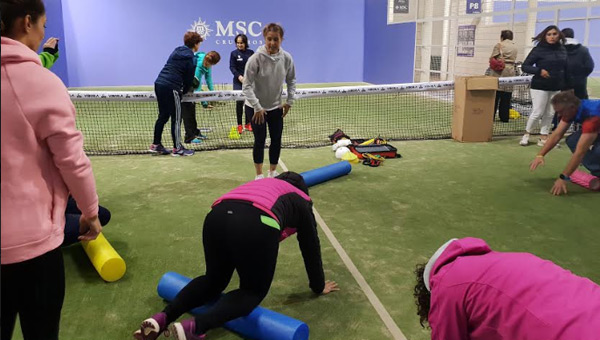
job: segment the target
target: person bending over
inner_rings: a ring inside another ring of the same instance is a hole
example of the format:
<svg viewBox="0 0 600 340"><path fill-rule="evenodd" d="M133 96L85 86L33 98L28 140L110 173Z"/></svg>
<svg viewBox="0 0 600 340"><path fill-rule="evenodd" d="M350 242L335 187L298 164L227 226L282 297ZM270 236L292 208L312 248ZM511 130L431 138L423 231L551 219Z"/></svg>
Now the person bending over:
<svg viewBox="0 0 600 340"><path fill-rule="evenodd" d="M554 148L554 147L564 135L573 122L581 124L581 128L566 138L566 143L573 153L569 161L564 169L559 175L550 192L555 195L567 194L567 184L570 180L570 175L577 169L580 164L589 170L592 175L596 176L600 176L600 138L598 137L600 132L600 100L581 100L577 98L573 91L565 91L555 95L552 99L552 104L554 109L561 118L560 122L546 144L535 158L530 165L530 170L533 171L539 166L545 164L544 156Z"/></svg>
<svg viewBox="0 0 600 340"><path fill-rule="evenodd" d="M184 45L178 47L172 52L157 78L155 82L155 91L159 112L157 120L155 124L153 144L150 146L149 151L158 154L167 154L171 153L162 145L162 135L164 126L170 118L171 120L171 134L174 147L173 146L172 156L192 156L195 151L186 149L182 145L180 124L181 122L181 102L183 94L191 88L193 83L196 64L196 57L194 54L198 49L200 44L203 40L199 34L195 32L186 32L184 36Z"/></svg>
<svg viewBox="0 0 600 340"><path fill-rule="evenodd" d="M204 78L209 91L214 91L214 87L212 79L212 66L216 65L220 60L219 52L211 51L207 53L203 52L199 52L195 54L197 61L193 87L193 91L202 91L202 79ZM182 102L182 117L184 122L185 132L185 143L201 143L207 136L202 135L200 130L197 126L195 106L196 102ZM214 107L206 102L202 102L202 106L209 109Z"/></svg>
<svg viewBox="0 0 600 340"><path fill-rule="evenodd" d="M277 261L279 242L296 232L309 281L309 286L315 294L327 294L338 289L336 282L325 280L322 263L320 246L315 219L312 210L312 201L308 194L308 189L302 177L295 172L285 172L275 178L252 181L236 188L216 200L204 221L203 240L206 268L206 274L196 278L183 288L171 303L161 312L142 322L140 329L133 334L137 340L154 340L168 327L170 336L178 340L204 339L204 333L229 321L247 315L260 304L270 289ZM204 313L178 323L171 323L185 313L214 300L218 300ZM221 296L229 282L235 269L240 277L240 287Z"/></svg>
<svg viewBox="0 0 600 340"><path fill-rule="evenodd" d="M426 264L418 265L415 272L417 279L414 294L421 325L429 324L432 340L494 340L498 339L523 340L539 339L550 340L596 339L600 333L600 286L586 278L577 276L551 262L527 253L494 252L483 240L475 237L449 240L437 250Z"/></svg>

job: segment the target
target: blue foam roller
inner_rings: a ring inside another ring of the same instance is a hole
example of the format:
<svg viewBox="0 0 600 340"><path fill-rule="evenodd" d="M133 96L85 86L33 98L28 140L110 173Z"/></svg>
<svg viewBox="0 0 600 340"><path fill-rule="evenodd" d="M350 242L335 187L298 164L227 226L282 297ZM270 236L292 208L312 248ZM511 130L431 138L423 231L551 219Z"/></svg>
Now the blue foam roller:
<svg viewBox="0 0 600 340"><path fill-rule="evenodd" d="M258 306L248 316L243 317L227 322L224 327L247 338L265 340L308 340L309 336L309 327L303 322L267 309ZM175 272L167 272L162 277L159 282L157 289L159 296L168 301L172 301L175 297L191 280L191 279ZM195 314L200 314L205 312L211 305L207 305L193 309L190 313Z"/></svg>
<svg viewBox="0 0 600 340"><path fill-rule="evenodd" d="M339 177L350 173L352 168L351 164L347 161L344 161L336 163L330 165L308 171L304 172L300 174L304 179L308 187Z"/></svg>

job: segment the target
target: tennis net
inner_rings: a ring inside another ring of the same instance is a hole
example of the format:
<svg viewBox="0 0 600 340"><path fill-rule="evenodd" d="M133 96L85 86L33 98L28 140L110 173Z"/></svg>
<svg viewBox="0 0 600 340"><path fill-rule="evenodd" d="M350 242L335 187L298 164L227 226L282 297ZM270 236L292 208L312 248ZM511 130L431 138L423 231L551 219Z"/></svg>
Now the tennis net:
<svg viewBox="0 0 600 340"><path fill-rule="evenodd" d="M353 138L369 139L379 136L387 140L450 139L454 92L454 81L441 82L297 89L296 102L284 120L282 148L315 147L330 144L328 137L338 128ZM146 153L153 139L153 131L158 112L157 102L153 92L103 91L68 91L77 110L77 125L84 135L84 148L89 155L102 155ZM236 100L244 100L241 91L224 91L200 92L186 96L183 100L195 103L198 128L209 138L200 144L185 144L186 147L197 150L209 150L231 148L250 148L253 144L252 132L243 132L238 140L230 137L231 127L237 127L236 112ZM524 131L526 120L531 110L531 100L529 92L530 77L500 78L500 89L512 91L512 108L520 113L520 118L512 119L506 124L495 118L493 136L520 134ZM171 146L170 123L166 123L163 135L163 145ZM206 110L199 103L203 101L209 101L214 107Z"/></svg>

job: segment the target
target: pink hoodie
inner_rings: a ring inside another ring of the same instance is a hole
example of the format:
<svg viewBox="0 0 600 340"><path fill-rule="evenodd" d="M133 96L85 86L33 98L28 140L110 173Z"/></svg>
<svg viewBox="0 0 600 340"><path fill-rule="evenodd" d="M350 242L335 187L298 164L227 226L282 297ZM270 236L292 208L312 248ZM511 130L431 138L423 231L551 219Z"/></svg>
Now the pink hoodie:
<svg viewBox="0 0 600 340"><path fill-rule="evenodd" d="M42 66L38 55L20 42L1 36L1 264L17 263L34 258L60 246L63 239L66 203L70 191L85 216L90 217L97 215L98 201L91 165L83 150L83 135L75 128L75 111L65 87L59 78Z"/></svg>
<svg viewBox="0 0 600 340"><path fill-rule="evenodd" d="M224 200L240 200L252 202L254 206L263 211L273 218L279 223L281 223L280 219L273 210L274 206L280 197L287 194L294 193L298 195L307 201L311 201L310 197L303 192L284 180L273 178L266 178L259 180L253 180L235 188L218 199L213 203L212 208Z"/></svg>
<svg viewBox="0 0 600 340"><path fill-rule="evenodd" d="M465 238L451 242L434 263L429 281L431 286L431 306L429 317L433 340L494 340L498 339L513 340L537 339L542 340L587 340L600 339L600 286L586 278L577 276L549 261L541 259L529 253L507 253L492 251L483 239Z"/></svg>

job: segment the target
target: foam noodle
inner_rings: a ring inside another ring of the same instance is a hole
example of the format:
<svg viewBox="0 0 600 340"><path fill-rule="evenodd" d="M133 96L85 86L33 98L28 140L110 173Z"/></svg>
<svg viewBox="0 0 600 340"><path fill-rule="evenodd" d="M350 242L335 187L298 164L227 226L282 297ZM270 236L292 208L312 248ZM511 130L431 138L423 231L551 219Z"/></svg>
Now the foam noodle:
<svg viewBox="0 0 600 340"><path fill-rule="evenodd" d="M308 171L304 172L300 174L304 179L308 187L342 176L350 173L352 168L351 164L347 161L344 161L336 163L330 165Z"/></svg>
<svg viewBox="0 0 600 340"><path fill-rule="evenodd" d="M85 251L93 265L102 278L103 279L108 282L113 282L118 280L123 277L126 271L126 266L125 262L109 243L101 232L96 239L91 241L82 241L81 243Z"/></svg>
<svg viewBox="0 0 600 340"><path fill-rule="evenodd" d="M258 306L248 316L243 317L227 322L224 327L243 336L244 338L267 340L308 340L309 336L309 329L306 324L298 320L292 318ZM172 301L179 292L191 279L175 272L167 272L162 277L159 282L157 289L159 296L168 301ZM210 308L210 304L193 309L190 313L195 314L200 314L205 312Z"/></svg>
<svg viewBox="0 0 600 340"><path fill-rule="evenodd" d="M588 173L581 171L577 170L572 173L570 177L572 182L579 185L591 190L600 191L600 178L594 176Z"/></svg>

